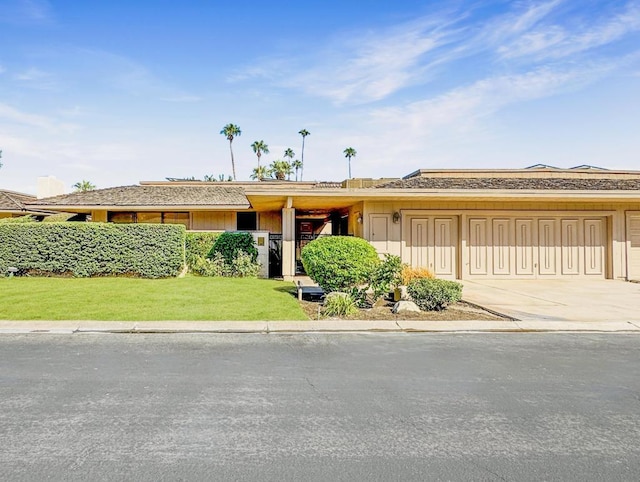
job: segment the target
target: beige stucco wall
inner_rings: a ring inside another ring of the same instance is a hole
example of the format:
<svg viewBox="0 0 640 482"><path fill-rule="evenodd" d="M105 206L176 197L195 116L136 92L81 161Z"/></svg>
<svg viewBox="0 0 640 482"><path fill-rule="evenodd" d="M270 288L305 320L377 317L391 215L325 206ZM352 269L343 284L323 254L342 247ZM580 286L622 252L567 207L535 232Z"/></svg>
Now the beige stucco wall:
<svg viewBox="0 0 640 482"><path fill-rule="evenodd" d="M220 212L212 211L210 212L191 212L191 223L190 230L236 230L236 212Z"/></svg>
<svg viewBox="0 0 640 482"><path fill-rule="evenodd" d="M282 233L282 212L258 212L258 229L261 231L267 231L271 233Z"/></svg>

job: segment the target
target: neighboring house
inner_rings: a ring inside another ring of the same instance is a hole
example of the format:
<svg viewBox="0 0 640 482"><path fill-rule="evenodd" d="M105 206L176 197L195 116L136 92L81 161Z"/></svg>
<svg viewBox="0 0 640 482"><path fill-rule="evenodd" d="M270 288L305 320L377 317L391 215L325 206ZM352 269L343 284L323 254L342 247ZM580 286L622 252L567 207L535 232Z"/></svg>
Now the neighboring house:
<svg viewBox="0 0 640 482"><path fill-rule="evenodd" d="M28 203L36 202L36 196L31 195L7 190L0 190L0 218L15 217L19 217L31 214L39 217L46 214L25 205Z"/></svg>
<svg viewBox="0 0 640 482"><path fill-rule="evenodd" d="M354 179L339 183L291 182L283 181L216 183L192 182L144 182L137 186L104 189L42 199L30 204L31 208L91 214L93 221L182 223L190 230L255 230L271 232L272 253L275 260L271 273L289 278L296 274L301 246L319 235L355 235L369 240L380 253L394 253L411 265L429 267L438 277L457 279L492 278L500 279L585 278L640 279L640 171L609 171L588 165L566 170L537 165L522 170L419 170L401 179L387 180Z"/></svg>

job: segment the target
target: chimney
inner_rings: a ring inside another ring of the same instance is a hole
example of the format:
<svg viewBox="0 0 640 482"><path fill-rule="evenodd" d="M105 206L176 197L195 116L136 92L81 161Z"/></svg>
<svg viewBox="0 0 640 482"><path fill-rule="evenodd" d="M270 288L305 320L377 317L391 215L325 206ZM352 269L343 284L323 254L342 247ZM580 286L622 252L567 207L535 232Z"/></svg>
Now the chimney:
<svg viewBox="0 0 640 482"><path fill-rule="evenodd" d="M38 177L37 182L37 197L38 199L60 195L65 193L65 187L63 182L59 180L54 176L47 176L45 177Z"/></svg>

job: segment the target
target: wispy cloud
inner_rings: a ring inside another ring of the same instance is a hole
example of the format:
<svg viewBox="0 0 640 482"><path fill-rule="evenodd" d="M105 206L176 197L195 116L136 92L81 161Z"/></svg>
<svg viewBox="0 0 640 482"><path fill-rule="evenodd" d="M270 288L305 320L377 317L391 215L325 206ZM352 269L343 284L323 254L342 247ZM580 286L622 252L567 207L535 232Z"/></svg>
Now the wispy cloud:
<svg viewBox="0 0 640 482"><path fill-rule="evenodd" d="M39 128L54 132L72 132L77 130L79 126L75 124L60 122L56 119L42 115L25 112L15 108L5 103L0 102L0 121L4 120L32 127Z"/></svg>
<svg viewBox="0 0 640 482"><path fill-rule="evenodd" d="M27 24L46 24L54 21L53 10L49 1L45 0L5 0L0 6L0 23Z"/></svg>
<svg viewBox="0 0 640 482"><path fill-rule="evenodd" d="M150 69L142 63L128 57L101 50L85 49L78 49L75 56L85 72L89 71L96 77L95 81L100 82L108 86L135 96L153 97L166 102L196 102L202 100L200 96L185 91L179 87L159 77Z"/></svg>
<svg viewBox="0 0 640 482"><path fill-rule="evenodd" d="M457 125L462 127L509 105L534 99L548 97L593 81L611 71L616 66L608 64L604 64L570 70L555 70L545 67L523 74L496 76L480 80L470 85L454 89L434 98L411 103L404 107L374 110L371 115L374 120L389 125L403 126L399 130L418 136L429 135L434 129L445 126Z"/></svg>
<svg viewBox="0 0 640 482"><path fill-rule="evenodd" d="M291 79L288 84L311 93L320 93L336 102L363 102L379 100L402 88L413 84L424 75L431 54L452 42L458 33L455 29L435 25L433 18L396 27L381 35L377 32L362 36L356 41L347 41L342 45L332 45L331 52L346 52L342 54L327 55L318 66Z"/></svg>
<svg viewBox="0 0 640 482"><path fill-rule="evenodd" d="M17 73L13 75L13 79L23 84L23 86L40 90L55 90L57 86L56 80L53 74L34 67L31 67L23 71Z"/></svg>
<svg viewBox="0 0 640 482"><path fill-rule="evenodd" d="M503 59L512 59L524 57L532 57L536 60L547 59L558 59L597 48L617 41L629 34L640 31L640 5L632 3L626 6L624 11L594 23L582 23L572 28L555 23L542 25L525 33L521 36L506 44L499 47L498 52Z"/></svg>
<svg viewBox="0 0 640 482"><path fill-rule="evenodd" d="M498 63L501 69L515 73L524 73L545 65L542 61L555 62L566 59L567 63L592 62L593 57L568 58L578 53L590 53L601 47L623 39L640 29L640 9L636 0L613 11L603 12L601 16L589 15L589 21L581 19L580 5L564 0L545 1L507 2L504 11L487 18L472 7L465 10L448 9L435 12L414 21L370 32L346 32L338 39L331 39L319 52L305 52L304 57L276 58L257 62L232 77L235 82L259 76L277 85L296 89L314 96L325 97L337 104L363 104L384 99L408 87L424 84L441 84L448 75L467 82L481 79L482 69L476 73L465 65L480 61L487 65ZM567 18L576 18L568 23Z"/></svg>
<svg viewBox="0 0 640 482"><path fill-rule="evenodd" d="M418 83L429 73L430 69L441 62L443 57L454 57L458 55L455 48L445 53L444 47L455 43L463 33L456 25L465 15L454 16L447 13L422 18L408 23L394 26L383 31L350 32L332 40L321 50L312 55L314 63L309 67L302 66L308 59L291 59L273 58L252 65L233 75L230 79L235 81L249 79L253 77L262 77L284 86L301 90L309 94L328 98L336 103L361 103L379 100L405 87Z"/></svg>

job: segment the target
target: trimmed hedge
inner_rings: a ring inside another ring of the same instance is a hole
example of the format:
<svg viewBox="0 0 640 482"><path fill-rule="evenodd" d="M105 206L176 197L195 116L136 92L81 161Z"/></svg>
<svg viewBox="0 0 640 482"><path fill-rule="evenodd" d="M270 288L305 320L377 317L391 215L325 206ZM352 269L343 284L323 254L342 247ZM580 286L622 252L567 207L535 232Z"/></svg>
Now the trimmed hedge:
<svg viewBox="0 0 640 482"><path fill-rule="evenodd" d="M146 278L176 277L183 269L184 261L185 227L180 225L86 223L34 223L18 224L9 223L0 225L0 275L4 275L9 266L17 267L20 271L46 275L71 275L77 277L116 275L138 276Z"/></svg>
<svg viewBox="0 0 640 482"><path fill-rule="evenodd" d="M440 311L445 309L450 304L461 300L462 292L462 284L457 282L440 279L419 278L411 282L407 287L407 291L411 298L422 310L429 311Z"/></svg>
<svg viewBox="0 0 640 482"><path fill-rule="evenodd" d="M374 247L365 240L357 237L339 236L317 238L309 243L301 250L301 256L304 268L307 274L327 293L334 291L347 291L368 281L380 263L379 257Z"/></svg>

